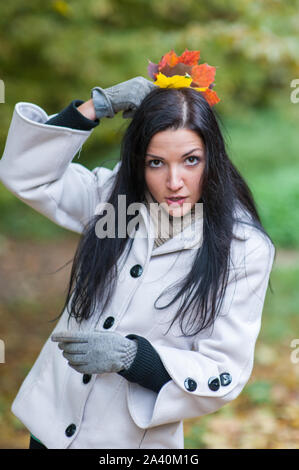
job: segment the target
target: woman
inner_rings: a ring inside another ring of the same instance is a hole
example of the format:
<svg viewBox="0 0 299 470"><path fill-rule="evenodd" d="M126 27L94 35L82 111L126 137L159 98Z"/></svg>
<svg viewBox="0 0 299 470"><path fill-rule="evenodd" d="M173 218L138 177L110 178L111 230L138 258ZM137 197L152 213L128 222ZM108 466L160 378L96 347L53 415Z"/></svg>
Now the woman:
<svg viewBox="0 0 299 470"><path fill-rule="evenodd" d="M184 448L183 420L212 413L237 397L250 377L253 365L255 343L260 329L262 310L274 257L274 245L262 226L249 188L229 159L215 114L202 95L191 88L161 89L139 76L109 89L95 88L90 101L75 100L60 113L50 118L41 107L28 103L17 103L0 166L0 179L17 197L61 226L82 234L74 260L67 297L59 321L21 387L11 409L32 433L31 447L56 448ZM91 171L72 160L103 116L112 117L122 109L124 117L133 116L122 140L120 161L112 171L100 166ZM124 216L128 231L105 236L113 224L118 229ZM125 196L124 206L119 211L119 196ZM108 218L104 207L117 209ZM169 235L165 234L166 218L170 223ZM169 199L177 196L184 199L176 203Z"/></svg>

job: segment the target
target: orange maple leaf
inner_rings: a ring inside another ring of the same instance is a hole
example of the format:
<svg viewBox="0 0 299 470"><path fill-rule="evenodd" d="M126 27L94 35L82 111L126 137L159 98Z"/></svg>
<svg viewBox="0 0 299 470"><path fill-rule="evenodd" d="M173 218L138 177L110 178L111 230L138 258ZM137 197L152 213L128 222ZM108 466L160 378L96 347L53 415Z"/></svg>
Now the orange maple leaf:
<svg viewBox="0 0 299 470"><path fill-rule="evenodd" d="M190 66L197 65L198 62L200 57L200 51L189 51L188 49L184 49L186 50L178 57L179 62L183 63Z"/></svg>
<svg viewBox="0 0 299 470"><path fill-rule="evenodd" d="M173 49L172 50L164 55L158 64L159 72L164 66L168 65L171 67L175 66L179 61L177 54L175 53Z"/></svg>
<svg viewBox="0 0 299 470"><path fill-rule="evenodd" d="M216 70L216 67L210 66L206 63L203 64L192 66L191 76L195 85L199 86L200 87L207 87L214 82Z"/></svg>
<svg viewBox="0 0 299 470"><path fill-rule="evenodd" d="M218 103L220 100L215 91L208 88L206 91L201 92L205 99L206 99L210 106L212 106Z"/></svg>
<svg viewBox="0 0 299 470"><path fill-rule="evenodd" d="M216 71L216 67L211 66L206 63L198 65L200 54L200 50L190 51L186 48L184 52L178 57L173 48L162 57L158 64L150 63L148 67L148 72L150 77L155 80L160 76L159 87L177 87L179 82L180 86L188 86L186 85L181 85L187 81L189 76L192 80L190 87L195 89L202 94L210 105L212 106L220 101L215 91L213 90ZM182 81L178 82L178 77L182 77ZM175 79L175 84L171 82Z"/></svg>

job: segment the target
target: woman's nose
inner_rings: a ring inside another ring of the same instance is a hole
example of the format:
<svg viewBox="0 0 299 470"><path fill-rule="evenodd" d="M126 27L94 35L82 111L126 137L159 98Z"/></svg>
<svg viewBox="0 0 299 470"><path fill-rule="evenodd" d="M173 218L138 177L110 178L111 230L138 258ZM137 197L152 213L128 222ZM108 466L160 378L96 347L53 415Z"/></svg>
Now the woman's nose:
<svg viewBox="0 0 299 470"><path fill-rule="evenodd" d="M183 180L179 171L175 170L170 170L168 176L167 181L167 185L170 190L175 191L176 191L182 187L184 183L183 184Z"/></svg>

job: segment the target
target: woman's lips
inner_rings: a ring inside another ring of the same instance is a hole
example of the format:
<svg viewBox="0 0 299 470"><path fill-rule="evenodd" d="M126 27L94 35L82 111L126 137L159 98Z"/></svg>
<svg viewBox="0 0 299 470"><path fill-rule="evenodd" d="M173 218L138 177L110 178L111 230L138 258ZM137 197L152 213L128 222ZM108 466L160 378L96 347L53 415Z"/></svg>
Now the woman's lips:
<svg viewBox="0 0 299 470"><path fill-rule="evenodd" d="M185 200L186 198L185 196L184 198L176 199L177 200L166 198L166 200L168 205L177 205L181 206Z"/></svg>

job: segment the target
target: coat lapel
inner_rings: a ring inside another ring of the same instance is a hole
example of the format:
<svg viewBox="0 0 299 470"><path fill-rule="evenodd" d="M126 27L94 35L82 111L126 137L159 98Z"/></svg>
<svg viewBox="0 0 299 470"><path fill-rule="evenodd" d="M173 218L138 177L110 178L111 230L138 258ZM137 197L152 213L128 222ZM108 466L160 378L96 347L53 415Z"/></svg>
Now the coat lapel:
<svg viewBox="0 0 299 470"><path fill-rule="evenodd" d="M146 204L140 204L139 230L136 231L134 236L138 238L146 238L147 259L152 256L156 256L188 249L197 249L202 245L203 231L203 203L197 203L195 214L195 220L190 224L187 217L183 223L183 230L181 231L177 229L177 224L174 228L174 236L166 241L160 246L154 248L154 241L157 236L157 211L149 211ZM164 217L165 213L162 217L162 223L166 223L169 219Z"/></svg>

